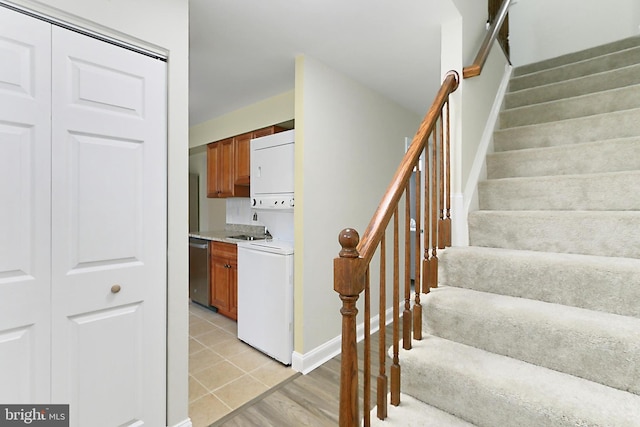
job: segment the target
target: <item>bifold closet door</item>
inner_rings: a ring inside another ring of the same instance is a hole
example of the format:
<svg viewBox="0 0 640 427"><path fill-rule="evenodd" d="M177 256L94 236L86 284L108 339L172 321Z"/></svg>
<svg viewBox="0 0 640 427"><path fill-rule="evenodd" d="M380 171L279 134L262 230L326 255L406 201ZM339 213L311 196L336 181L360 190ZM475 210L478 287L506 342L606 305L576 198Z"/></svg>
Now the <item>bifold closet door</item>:
<svg viewBox="0 0 640 427"><path fill-rule="evenodd" d="M7 9L0 6L0 403L35 404L69 404L72 427L131 425L166 426L166 63Z"/></svg>
<svg viewBox="0 0 640 427"><path fill-rule="evenodd" d="M51 96L50 37L51 25L16 12L0 7L0 403L50 402L50 315L51 284L50 265L50 160L50 110Z"/></svg>
<svg viewBox="0 0 640 427"><path fill-rule="evenodd" d="M166 71L164 62L55 26L52 30L52 289L52 401L70 404L70 416L75 426L165 425L166 355Z"/></svg>

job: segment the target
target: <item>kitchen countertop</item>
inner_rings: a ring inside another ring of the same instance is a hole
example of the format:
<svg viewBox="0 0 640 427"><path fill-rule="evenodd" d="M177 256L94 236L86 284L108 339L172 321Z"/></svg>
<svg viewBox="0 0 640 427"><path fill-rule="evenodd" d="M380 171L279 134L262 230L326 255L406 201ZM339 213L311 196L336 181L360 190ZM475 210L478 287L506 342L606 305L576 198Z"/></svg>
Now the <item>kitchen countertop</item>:
<svg viewBox="0 0 640 427"><path fill-rule="evenodd" d="M235 244L242 241L246 241L243 239L233 239L232 236L245 235L254 236L261 239L264 238L264 227L258 226L247 226L228 224L226 228L220 230L198 231L189 232L189 237L198 238L211 241L216 241Z"/></svg>

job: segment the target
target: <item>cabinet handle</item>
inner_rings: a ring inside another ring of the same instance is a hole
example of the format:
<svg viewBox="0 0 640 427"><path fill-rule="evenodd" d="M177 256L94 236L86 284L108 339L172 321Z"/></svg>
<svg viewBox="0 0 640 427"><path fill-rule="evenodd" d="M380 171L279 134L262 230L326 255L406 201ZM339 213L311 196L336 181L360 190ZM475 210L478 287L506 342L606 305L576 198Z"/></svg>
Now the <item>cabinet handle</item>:
<svg viewBox="0 0 640 427"><path fill-rule="evenodd" d="M116 284L111 287L111 292L115 294L121 291L121 286L117 284Z"/></svg>
<svg viewBox="0 0 640 427"><path fill-rule="evenodd" d="M227 264L225 264L224 267L227 268L231 268L231 265Z"/></svg>

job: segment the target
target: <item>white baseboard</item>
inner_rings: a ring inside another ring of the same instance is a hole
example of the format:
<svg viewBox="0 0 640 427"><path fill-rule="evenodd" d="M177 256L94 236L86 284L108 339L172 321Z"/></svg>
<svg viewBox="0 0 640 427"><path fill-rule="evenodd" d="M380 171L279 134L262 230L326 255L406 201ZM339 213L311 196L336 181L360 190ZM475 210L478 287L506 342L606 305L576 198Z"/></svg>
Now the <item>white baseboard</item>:
<svg viewBox="0 0 640 427"><path fill-rule="evenodd" d="M177 424L175 424L172 426L170 427L193 427L192 420L191 422L190 418L186 418L188 419L182 421Z"/></svg>
<svg viewBox="0 0 640 427"><path fill-rule="evenodd" d="M467 214L469 213L465 210L464 197L462 193L455 193L451 195L451 224L452 230L451 232L452 246L469 246Z"/></svg>
<svg viewBox="0 0 640 427"><path fill-rule="evenodd" d="M307 374L337 355L341 353L341 334L308 352L303 354L294 351L292 358L292 368L300 373ZM357 342L364 340L364 323L359 323L356 330ZM371 318L371 334L379 330L379 314ZM384 324L389 324L393 318L393 308L387 308L385 315L386 319Z"/></svg>

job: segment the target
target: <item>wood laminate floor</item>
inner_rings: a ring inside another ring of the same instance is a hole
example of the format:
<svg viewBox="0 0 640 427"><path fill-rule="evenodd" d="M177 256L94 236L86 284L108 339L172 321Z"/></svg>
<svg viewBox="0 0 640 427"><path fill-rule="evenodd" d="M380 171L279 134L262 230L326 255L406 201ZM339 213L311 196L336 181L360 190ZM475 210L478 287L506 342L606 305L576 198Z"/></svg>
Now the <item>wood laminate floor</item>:
<svg viewBox="0 0 640 427"><path fill-rule="evenodd" d="M338 426L339 400L340 357L338 355L306 375L296 375L267 391L257 398L228 414L211 425L211 427L250 427L254 426L267 427ZM378 346L378 333L372 337L372 346L373 354L371 362L371 380L373 385L371 405L375 405L375 388L379 367L377 352ZM359 366L361 371L359 376L360 392L360 412L363 412L363 395L362 391L363 375L362 370L363 342L358 345ZM386 342L388 347L391 343L392 329L388 326ZM386 371L389 376L389 367L391 359L387 358L386 365Z"/></svg>

